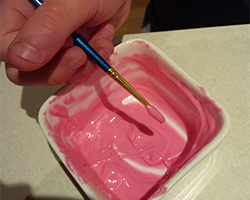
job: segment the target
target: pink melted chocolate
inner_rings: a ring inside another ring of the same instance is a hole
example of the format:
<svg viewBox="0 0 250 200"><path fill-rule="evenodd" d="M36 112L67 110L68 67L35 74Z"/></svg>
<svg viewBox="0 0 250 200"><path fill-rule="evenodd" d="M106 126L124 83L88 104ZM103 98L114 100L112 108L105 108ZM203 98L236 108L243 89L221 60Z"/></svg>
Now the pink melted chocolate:
<svg viewBox="0 0 250 200"><path fill-rule="evenodd" d="M188 87L184 82L179 80L181 76L177 77L174 72L166 70L161 66L165 65L156 55L152 56L145 54L134 54L134 55L122 58L117 64L117 70L122 69L122 75L150 102L165 116L157 121L165 122L160 124L150 116L142 105L108 77L98 72L85 83L73 87L65 94L60 95L54 98L45 114L45 119L51 136L65 158L66 165L82 184L89 183L94 190L99 191L101 198L108 199L130 200L137 199L148 199L157 191L167 191L163 186L172 176L201 150L204 146L210 142L217 133L220 127L220 119L216 114L220 110L212 100ZM95 81L101 78L103 80L101 84Z"/></svg>

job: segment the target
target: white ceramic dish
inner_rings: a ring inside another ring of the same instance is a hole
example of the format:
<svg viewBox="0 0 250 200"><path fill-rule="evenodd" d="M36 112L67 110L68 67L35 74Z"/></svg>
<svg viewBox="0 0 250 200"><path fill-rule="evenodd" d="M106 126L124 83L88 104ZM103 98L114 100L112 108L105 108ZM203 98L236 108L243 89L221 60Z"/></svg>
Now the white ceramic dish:
<svg viewBox="0 0 250 200"><path fill-rule="evenodd" d="M185 85L196 95L198 99L201 98L209 99L209 103L217 105L212 108L208 107L214 111L212 111L215 117L215 122L218 127L214 136L205 142L203 146L199 149L185 161L176 173L173 174L167 181L161 184L168 190L157 191L156 190L157 195L152 195L150 199L161 199L167 191L176 183L206 156L216 148L225 137L228 131L230 124L229 116L223 107L216 101L194 80L187 74L163 52L153 44L147 41L139 39L134 39L118 45L115 49L115 53L110 58L110 62L115 69L122 74L125 69L119 68L119 62L125 57L134 55L136 53L149 55L158 60L164 69L165 70ZM71 166L66 162L67 157L65 157L64 152L52 136L54 134L54 127L56 127L58 122L58 118L65 118L69 115L88 106L91 102L91 97L82 98L82 104L73 106L64 117L54 114L52 116L50 111L55 104L65 106L66 106L75 102L70 100L80 95L80 93L87 90L96 91L100 84L107 90L115 86L105 87L105 84L113 82L113 80L105 76L101 70L97 70L94 75L97 80L100 79L100 81L93 82L93 78L87 81L83 84L74 89L74 85L66 85L63 87L46 101L41 108L39 114L39 123L49 143L64 164L81 187L89 197L91 199L99 199L101 198L98 190L89 184L82 181ZM143 75L143 73L138 73L137 76ZM132 69L137 67L131 65ZM131 79L136 78L136 76L131 78Z"/></svg>

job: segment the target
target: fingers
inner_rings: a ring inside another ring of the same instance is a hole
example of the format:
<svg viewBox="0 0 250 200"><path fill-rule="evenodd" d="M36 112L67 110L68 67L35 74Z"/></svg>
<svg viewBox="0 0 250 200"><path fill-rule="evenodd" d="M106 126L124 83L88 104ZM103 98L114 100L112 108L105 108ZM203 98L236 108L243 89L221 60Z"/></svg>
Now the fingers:
<svg viewBox="0 0 250 200"><path fill-rule="evenodd" d="M77 70L71 78L66 81L68 83L74 83L81 82L86 80L90 77L92 73L94 73L98 66L97 66L92 62L88 60L86 64ZM90 45L105 59L106 59L113 53L114 47L112 43L106 39L97 39L93 41L90 41ZM101 70L100 68L99 70Z"/></svg>
<svg viewBox="0 0 250 200"><path fill-rule="evenodd" d="M6 64L6 72L9 79L16 84L21 85L45 86L50 85L59 85L63 83L71 77L82 65L86 63L87 59L86 54L83 54L81 49L75 46L61 52L47 64L41 68L33 71L21 71L15 68L9 64ZM74 57L71 57L73 53Z"/></svg>
<svg viewBox="0 0 250 200"><path fill-rule="evenodd" d="M13 66L20 70L25 71L31 71L39 68L47 63L54 57L64 44L70 34L80 26L86 21L93 16L95 12L94 8L93 3L89 3L86 7L86 2L82 0L74 0L73 4L71 0L50 0L43 3L26 22L23 26L19 33L11 44L8 50L7 58L9 63ZM84 7L84 12L81 11ZM74 13L81 13L81 15L77 14Z"/></svg>
<svg viewBox="0 0 250 200"><path fill-rule="evenodd" d="M113 53L114 47L114 46L111 41L112 41L115 31L114 27L110 24L103 24L96 28L96 29L93 33L89 43L98 53L101 56L105 59L109 58L112 53ZM70 83L75 83L84 81L88 79L98 66L94 65L93 66L93 62L87 61L87 63L76 71L72 77L65 82Z"/></svg>
<svg viewBox="0 0 250 200"><path fill-rule="evenodd" d="M47 64L43 67L39 69L32 71L21 71L17 69L11 65L7 63L6 66L6 73L9 79L14 83L19 85L45 86L59 85L66 82L80 82L85 80L89 78L91 74L95 71L96 67L97 66L93 66L93 63L87 60L86 54L83 54L81 48L74 46L70 48L61 52ZM113 51L113 44L109 40L105 39L97 39L93 41L90 41L90 45L102 56L105 58L109 57ZM74 57L71 56L74 55Z"/></svg>

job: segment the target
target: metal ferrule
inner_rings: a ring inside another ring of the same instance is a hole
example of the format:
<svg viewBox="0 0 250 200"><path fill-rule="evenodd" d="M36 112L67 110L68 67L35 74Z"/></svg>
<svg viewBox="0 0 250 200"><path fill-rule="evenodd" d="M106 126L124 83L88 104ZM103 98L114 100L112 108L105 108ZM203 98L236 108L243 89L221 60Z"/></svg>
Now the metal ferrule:
<svg viewBox="0 0 250 200"><path fill-rule="evenodd" d="M146 99L145 99L128 83L115 69L111 67L107 72L110 76L124 88L131 94L139 101L144 105L146 106L149 105L149 104Z"/></svg>

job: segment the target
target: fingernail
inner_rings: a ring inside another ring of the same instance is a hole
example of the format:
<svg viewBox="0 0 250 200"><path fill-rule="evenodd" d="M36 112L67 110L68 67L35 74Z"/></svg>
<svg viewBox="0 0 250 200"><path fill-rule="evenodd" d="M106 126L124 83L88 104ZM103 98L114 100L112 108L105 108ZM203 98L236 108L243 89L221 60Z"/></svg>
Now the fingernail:
<svg viewBox="0 0 250 200"><path fill-rule="evenodd" d="M29 45L22 42L16 42L10 49L10 51L17 56L29 62L34 63L40 63L41 61L41 54L34 48Z"/></svg>
<svg viewBox="0 0 250 200"><path fill-rule="evenodd" d="M98 51L99 55L104 59L107 59L112 53L106 49L102 49Z"/></svg>
<svg viewBox="0 0 250 200"><path fill-rule="evenodd" d="M70 58L68 62L68 68L71 70L76 70L81 67L84 63L80 62L77 60L73 58Z"/></svg>

